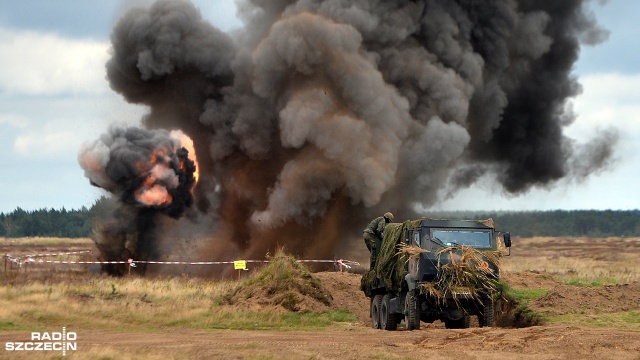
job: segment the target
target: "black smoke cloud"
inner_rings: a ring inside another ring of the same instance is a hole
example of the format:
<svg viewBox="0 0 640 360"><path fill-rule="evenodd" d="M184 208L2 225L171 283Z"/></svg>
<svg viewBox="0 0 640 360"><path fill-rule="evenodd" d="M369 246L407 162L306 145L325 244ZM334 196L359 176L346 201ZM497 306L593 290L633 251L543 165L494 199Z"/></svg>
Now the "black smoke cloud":
<svg viewBox="0 0 640 360"><path fill-rule="evenodd" d="M109 132L93 143L85 144L80 152L79 161L91 183L119 196L121 203L142 207L155 208L174 218L178 218L193 201L191 190L195 184L194 173L196 169L193 160L189 159L188 151L181 144L182 133L171 133L161 130L152 131L135 127L126 127L112 126Z"/></svg>
<svg viewBox="0 0 640 360"><path fill-rule="evenodd" d="M280 244L303 256L329 256L343 239L357 236L369 217L391 210L401 219L415 216L416 206L429 208L443 195L474 184L481 176L494 176L508 193L520 194L536 186L548 186L563 178L582 178L609 165L616 139L615 133L594 139L593 146L575 143L562 132L573 119L567 104L580 93L580 85L571 73L582 44L594 45L607 37L585 9L585 1L527 0L441 0L423 1L317 0L279 1L239 0L238 11L245 28L228 35L205 21L192 3L181 1L159 1L148 8L133 9L122 17L111 35L113 50L106 72L112 88L130 102L149 105L150 110L142 124L149 129L182 129L194 142L201 177L196 189L196 205L189 219L199 225L198 256L210 258L240 254L258 257ZM186 228L185 221L175 223L174 228Z"/></svg>
<svg viewBox="0 0 640 360"><path fill-rule="evenodd" d="M94 239L104 261L125 260L131 258L146 260L156 254L154 247L149 245L153 242L156 233L157 217L162 214L172 218L180 218L184 212L193 202L192 191L195 184L195 163L189 156L189 151L181 144L185 137L181 131L150 130L133 127L112 126L109 131L92 143L84 144L79 155L79 161L91 183L108 191L116 197L117 201L110 206L114 210L106 214L94 231ZM106 267L113 272L122 271L121 267Z"/></svg>

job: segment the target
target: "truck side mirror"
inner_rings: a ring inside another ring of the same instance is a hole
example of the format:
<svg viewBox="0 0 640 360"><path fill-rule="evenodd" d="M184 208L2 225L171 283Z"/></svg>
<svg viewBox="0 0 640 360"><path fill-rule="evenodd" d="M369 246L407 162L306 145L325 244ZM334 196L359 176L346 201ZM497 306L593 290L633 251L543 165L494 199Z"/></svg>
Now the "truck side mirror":
<svg viewBox="0 0 640 360"><path fill-rule="evenodd" d="M508 248L510 248L512 244L511 241L510 233L509 232L505 232L503 236L505 246Z"/></svg>

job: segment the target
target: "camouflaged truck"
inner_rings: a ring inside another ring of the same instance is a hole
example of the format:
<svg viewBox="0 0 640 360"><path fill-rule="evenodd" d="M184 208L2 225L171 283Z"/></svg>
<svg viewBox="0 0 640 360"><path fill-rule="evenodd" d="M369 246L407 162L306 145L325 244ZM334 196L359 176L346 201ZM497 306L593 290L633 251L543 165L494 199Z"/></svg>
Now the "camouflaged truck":
<svg viewBox="0 0 640 360"><path fill-rule="evenodd" d="M362 276L361 288L370 300L370 311L373 328L395 331L400 322L404 320L407 330L419 329L421 321L428 323L441 320L447 328L469 328L471 316L477 316L480 327L492 326L494 322L494 297L497 290L494 283L499 277L498 257L505 255L501 250L511 247L510 233L495 231L492 219L484 221L461 221L422 219L398 224L387 224L380 253L374 268ZM497 250L499 239L501 251Z"/></svg>

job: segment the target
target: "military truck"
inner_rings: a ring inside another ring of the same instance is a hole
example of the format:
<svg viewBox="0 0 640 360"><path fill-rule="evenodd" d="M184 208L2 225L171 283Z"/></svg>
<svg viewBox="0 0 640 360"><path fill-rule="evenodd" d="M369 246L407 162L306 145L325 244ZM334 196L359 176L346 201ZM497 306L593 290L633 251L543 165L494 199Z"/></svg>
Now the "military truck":
<svg viewBox="0 0 640 360"><path fill-rule="evenodd" d="M399 323L404 320L408 330L419 329L421 321L428 323L441 320L447 328L469 328L471 316L478 316L479 326L492 326L494 322L494 303L497 290L496 283L499 277L499 258L504 255L504 250L511 247L510 233L495 231L492 219L481 221L462 221L423 219L398 224L390 223L385 229L383 242L374 268L362 276L361 288L370 300L370 311L373 328L395 331ZM498 242L501 238L501 250L498 250Z"/></svg>

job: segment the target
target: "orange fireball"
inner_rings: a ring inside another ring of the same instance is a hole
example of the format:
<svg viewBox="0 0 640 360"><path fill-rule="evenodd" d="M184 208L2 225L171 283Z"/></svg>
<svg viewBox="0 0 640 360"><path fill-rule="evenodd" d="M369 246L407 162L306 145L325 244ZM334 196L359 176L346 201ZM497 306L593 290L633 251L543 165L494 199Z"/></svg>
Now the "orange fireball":
<svg viewBox="0 0 640 360"><path fill-rule="evenodd" d="M180 141L182 147L183 147L187 150L189 154L188 156L190 160L192 160L196 168L193 174L196 184L199 179L199 168L193 140L185 134L180 130L173 130L170 132L170 136Z"/></svg>

